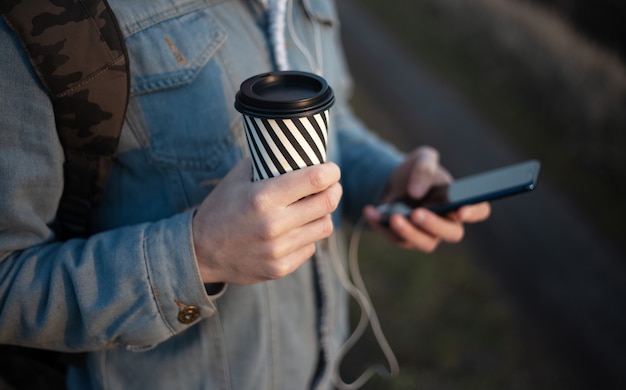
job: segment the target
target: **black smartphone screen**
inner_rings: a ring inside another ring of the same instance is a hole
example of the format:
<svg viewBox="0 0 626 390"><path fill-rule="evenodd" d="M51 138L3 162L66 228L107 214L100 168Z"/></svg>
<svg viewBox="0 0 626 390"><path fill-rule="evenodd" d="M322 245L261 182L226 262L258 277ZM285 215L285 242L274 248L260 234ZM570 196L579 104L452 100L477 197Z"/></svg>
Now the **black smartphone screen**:
<svg viewBox="0 0 626 390"><path fill-rule="evenodd" d="M407 198L399 199L381 210L385 214L400 213L405 215L417 207L425 207L437 213L442 214L457 209L462 206L501 198L529 191L535 188L540 168L539 161L532 160L468 176L454 181L450 185L433 187L424 197L418 200Z"/></svg>

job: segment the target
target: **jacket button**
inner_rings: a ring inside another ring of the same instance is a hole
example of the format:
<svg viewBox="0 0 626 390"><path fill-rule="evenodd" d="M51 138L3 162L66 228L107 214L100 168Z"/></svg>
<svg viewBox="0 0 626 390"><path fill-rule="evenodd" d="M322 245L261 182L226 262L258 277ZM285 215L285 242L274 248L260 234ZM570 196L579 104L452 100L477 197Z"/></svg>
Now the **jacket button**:
<svg viewBox="0 0 626 390"><path fill-rule="evenodd" d="M183 324L190 324L196 321L200 316L200 311L198 307L189 305L189 306L185 305L180 308L178 315L178 321Z"/></svg>

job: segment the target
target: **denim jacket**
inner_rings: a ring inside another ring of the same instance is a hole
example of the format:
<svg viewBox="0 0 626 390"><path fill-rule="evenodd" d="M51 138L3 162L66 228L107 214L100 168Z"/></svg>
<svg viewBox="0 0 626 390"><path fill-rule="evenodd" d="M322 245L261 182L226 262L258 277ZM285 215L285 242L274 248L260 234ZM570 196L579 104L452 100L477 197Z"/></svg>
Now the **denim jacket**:
<svg viewBox="0 0 626 390"><path fill-rule="evenodd" d="M101 204L94 212L91 238L59 242L51 229L63 186L63 152L57 136L50 100L38 82L17 39L3 21L0 26L0 343L74 352L89 352L84 366L72 368L68 379L71 388L135 389L299 389L329 386L329 373L347 329L346 300L332 266L328 242L320 243L314 259L283 279L246 286L228 286L209 295L199 276L192 242L191 221L193 210L247 152L241 117L233 108L234 96L243 79L274 68L267 30L267 15L255 0L109 0L126 39L131 65L131 96L117 157ZM291 14L294 28L287 32L286 42L302 41L310 50L310 54L291 43L286 50L292 70L320 71L335 91L336 103L331 110L329 158L341 166L344 197L340 208L344 215L356 217L365 204L375 202L401 155L367 131L349 110L350 80L341 51L336 10L331 0L295 0Z"/></svg>

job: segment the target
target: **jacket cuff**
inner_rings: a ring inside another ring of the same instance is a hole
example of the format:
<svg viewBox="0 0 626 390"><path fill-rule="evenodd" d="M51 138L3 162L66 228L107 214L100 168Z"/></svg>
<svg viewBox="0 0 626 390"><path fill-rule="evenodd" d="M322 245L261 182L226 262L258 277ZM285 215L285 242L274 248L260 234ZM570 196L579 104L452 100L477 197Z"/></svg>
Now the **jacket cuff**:
<svg viewBox="0 0 626 390"><path fill-rule="evenodd" d="M144 246L150 282L154 298L163 319L173 333L179 333L200 320L212 316L217 311L213 300L222 294L226 287L221 288L217 293L209 297L200 276L193 247L191 224L194 211L188 211L163 221L152 224L148 229Z"/></svg>

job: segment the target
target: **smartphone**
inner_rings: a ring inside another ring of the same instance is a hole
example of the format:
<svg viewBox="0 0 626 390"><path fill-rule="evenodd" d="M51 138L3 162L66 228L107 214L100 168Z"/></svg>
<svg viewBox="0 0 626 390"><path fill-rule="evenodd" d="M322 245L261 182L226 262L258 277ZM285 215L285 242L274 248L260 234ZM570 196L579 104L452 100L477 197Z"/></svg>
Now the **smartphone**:
<svg viewBox="0 0 626 390"><path fill-rule="evenodd" d="M433 187L422 199L414 199L406 197L377 207L382 214L381 224L387 225L392 214L400 214L408 216L414 208L425 207L438 214L442 215L466 205L489 201L527 192L533 190L536 186L540 168L540 162L535 159L475 174L458 179L448 185Z"/></svg>

